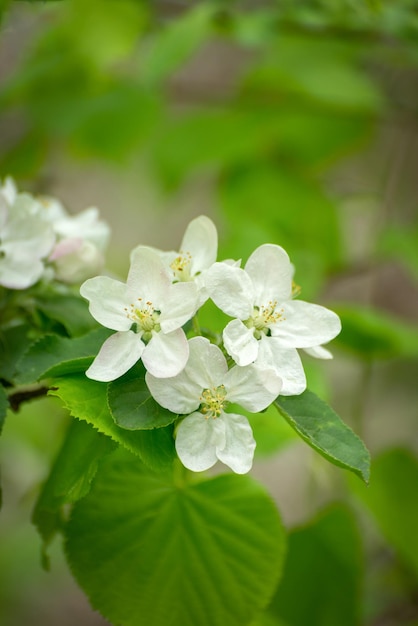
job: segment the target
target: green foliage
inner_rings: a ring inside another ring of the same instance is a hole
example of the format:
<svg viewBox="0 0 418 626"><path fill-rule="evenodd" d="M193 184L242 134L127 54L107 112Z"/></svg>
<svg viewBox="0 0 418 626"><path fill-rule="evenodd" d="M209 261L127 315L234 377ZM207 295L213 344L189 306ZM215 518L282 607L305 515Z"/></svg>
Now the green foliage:
<svg viewBox="0 0 418 626"><path fill-rule="evenodd" d="M0 385L0 434L1 434L8 407L8 401L6 392L3 386Z"/></svg>
<svg viewBox="0 0 418 626"><path fill-rule="evenodd" d="M276 508L262 487L246 476L226 475L190 484L159 474L152 473L134 459L125 455L113 455L99 470L90 494L75 506L66 531L66 551L74 575L89 597L94 607L100 610L107 619L125 626L135 626L141 621L153 626L184 625L216 626L223 624L242 626L249 623L255 615L270 599L280 574L284 553L284 536Z"/></svg>
<svg viewBox="0 0 418 626"><path fill-rule="evenodd" d="M370 511L389 544L394 547L400 557L411 569L418 581L418 539L416 531L418 524L418 502L415 496L418 482L418 462L416 457L412 452L405 449L392 449L384 452L375 458L372 465L372 473L373 479L369 487L365 489L358 485L353 485L353 489Z"/></svg>
<svg viewBox="0 0 418 626"><path fill-rule="evenodd" d="M358 626L360 622L360 607L363 572L363 558L360 531L352 514L346 506L334 504L307 524L290 532L288 542L288 553L281 582L269 608L269 613L280 619L288 626L349 626Z"/></svg>
<svg viewBox="0 0 418 626"><path fill-rule="evenodd" d="M18 373L16 379L18 383L31 383L46 378L79 372L85 372L91 361L97 354L102 344L111 333L108 329L101 327L84 336L72 339L55 335L44 336L31 345L18 363Z"/></svg>
<svg viewBox="0 0 418 626"><path fill-rule="evenodd" d="M333 308L340 316L342 323L342 333L334 340L336 344L364 359L370 360L378 358L413 357L418 356L418 327L406 323L388 314L373 308L365 308L358 306L337 306Z"/></svg>
<svg viewBox="0 0 418 626"><path fill-rule="evenodd" d="M121 427L130 430L144 430L163 427L171 424L178 416L163 408L155 401L151 395L145 382L145 369L140 362L123 376L109 384L108 389L108 401L109 407L116 424Z"/></svg>
<svg viewBox="0 0 418 626"><path fill-rule="evenodd" d="M63 505L77 501L89 492L91 482L96 473L98 464L102 457L116 448L116 444L109 438L99 433L87 423L76 420L72 420L61 448L36 503L32 519L44 542L43 559L45 567L49 568L49 561L46 549L56 533L61 529L65 517Z"/></svg>
<svg viewBox="0 0 418 626"><path fill-rule="evenodd" d="M90 380L83 374L75 374L53 380L50 394L59 397L72 416L87 422L100 432L108 436L134 454L139 456L143 462L153 469L158 470L164 469L171 465L175 456L174 444L171 427L146 430L131 431L119 427L114 421L107 402L107 384Z"/></svg>
<svg viewBox="0 0 418 626"><path fill-rule="evenodd" d="M299 395L289 397L281 396L274 402L280 413L296 431L299 436L331 463L351 471L368 483L370 471L370 455L362 440L355 434L324 401L308 390Z"/></svg>

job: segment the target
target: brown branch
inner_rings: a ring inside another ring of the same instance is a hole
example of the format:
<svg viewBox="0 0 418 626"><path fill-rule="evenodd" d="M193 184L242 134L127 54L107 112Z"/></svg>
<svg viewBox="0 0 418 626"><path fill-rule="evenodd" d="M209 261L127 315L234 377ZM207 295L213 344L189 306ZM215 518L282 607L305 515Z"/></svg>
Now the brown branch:
<svg viewBox="0 0 418 626"><path fill-rule="evenodd" d="M14 392L8 396L8 399L10 407L13 412L18 412L22 403L26 402L39 397L46 396L50 388L48 387L38 387L33 389L22 391L24 390Z"/></svg>

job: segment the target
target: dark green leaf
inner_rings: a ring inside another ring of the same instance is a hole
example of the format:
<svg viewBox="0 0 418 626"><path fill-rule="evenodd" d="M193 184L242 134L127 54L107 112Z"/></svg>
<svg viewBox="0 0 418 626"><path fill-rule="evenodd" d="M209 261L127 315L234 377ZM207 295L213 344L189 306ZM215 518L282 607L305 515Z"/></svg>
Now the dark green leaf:
<svg viewBox="0 0 418 626"><path fill-rule="evenodd" d="M282 580L272 602L269 612L291 626L359 626L360 602L362 587L362 561L361 536L352 513L343 505L333 505L309 524L290 533L288 551Z"/></svg>
<svg viewBox="0 0 418 626"><path fill-rule="evenodd" d="M0 435L1 433L7 412L7 410L9 405L6 392L3 386L0 385Z"/></svg>
<svg viewBox="0 0 418 626"><path fill-rule="evenodd" d="M151 395L145 382L145 369L142 363L138 363L123 376L110 383L108 387L108 402L110 410L115 421L120 427L131 430L137 430L158 428L169 425L176 420L178 416L163 408L157 403Z"/></svg>
<svg viewBox="0 0 418 626"><path fill-rule="evenodd" d="M98 353L101 346L112 331L101 327L83 336L72 339L53 335L44 336L33 344L19 361L17 383L30 383L47 377L60 376L81 371L85 372L92 360Z"/></svg>
<svg viewBox="0 0 418 626"><path fill-rule="evenodd" d="M280 396L274 403L282 415L300 436L305 441L325 458L333 464L351 471L360 477L367 483L369 479L370 469L370 455L363 442L340 418L326 403L307 389L302 395L288 397Z"/></svg>
<svg viewBox="0 0 418 626"><path fill-rule="evenodd" d="M48 477L43 487L34 509L32 520L39 532L44 542L44 562L47 567L48 559L45 549L61 526L63 518L63 505L70 502L74 502L83 497L89 492L91 482L97 470L98 464L102 457L115 449L117 445L111 439L98 432L87 423L72 419L68 432Z"/></svg>
<svg viewBox="0 0 418 626"><path fill-rule="evenodd" d="M262 487L247 476L224 475L197 483L173 482L169 477L152 473L132 457L127 459L117 452L100 467L90 494L76 504L66 531L66 551L71 568L76 578L89 597L93 607L101 611L107 619L122 626L137 626L141 623L156 626L243 626L249 623L270 599L279 577L283 560L284 534L275 505Z"/></svg>
<svg viewBox="0 0 418 626"><path fill-rule="evenodd" d="M87 302L79 296L71 294L57 293L49 295L45 294L37 297L35 301L36 307L49 318L60 323L66 330L70 336L76 336L83 335L97 326L97 324L89 312Z"/></svg>
<svg viewBox="0 0 418 626"><path fill-rule="evenodd" d="M416 496L418 481L418 460L410 450L404 449L393 449L384 452L372 461L372 480L370 485L367 489L360 484L353 485L354 490L370 510L375 518L377 524L389 542L397 551L403 561L409 565L418 577L418 500Z"/></svg>
<svg viewBox="0 0 418 626"><path fill-rule="evenodd" d="M0 329L0 378L10 383L13 383L17 368L17 363L24 353L31 341L29 338L30 326L21 324Z"/></svg>
<svg viewBox="0 0 418 626"><path fill-rule="evenodd" d="M59 397L73 416L88 422L100 432L105 434L141 458L150 467L158 470L171 465L176 454L171 426L149 430L130 431L121 428L114 422L107 403L107 384L91 380L81 373L52 380L53 389L50 394Z"/></svg>

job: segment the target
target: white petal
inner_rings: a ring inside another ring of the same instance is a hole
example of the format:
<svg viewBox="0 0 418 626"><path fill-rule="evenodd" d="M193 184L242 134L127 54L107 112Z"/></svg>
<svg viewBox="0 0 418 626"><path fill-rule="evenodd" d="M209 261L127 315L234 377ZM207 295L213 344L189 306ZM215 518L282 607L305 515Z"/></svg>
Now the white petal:
<svg viewBox="0 0 418 626"><path fill-rule="evenodd" d="M216 261L218 242L217 230L213 222L207 217L202 215L190 222L185 232L181 246L181 252L184 253L190 252L192 258L191 265L192 269L190 274L194 275L198 272L208 268Z"/></svg>
<svg viewBox="0 0 418 626"><path fill-rule="evenodd" d="M254 336L253 329L248 329L240 320L236 319L228 323L223 332L223 340L225 348L230 356L233 358L238 365L243 366L247 365L255 361L258 355L258 341Z"/></svg>
<svg viewBox="0 0 418 626"><path fill-rule="evenodd" d="M146 301L150 301L154 307L159 310L164 306L171 280L162 260L159 254L154 249L144 246L138 246L131 254L131 264L127 280L127 285L130 293L138 298L141 297Z"/></svg>
<svg viewBox="0 0 418 626"><path fill-rule="evenodd" d="M286 300L291 297L292 285L293 267L285 250L281 246L270 244L264 244L256 249L249 258L245 266L245 270L251 278L255 295L255 302L259 305L265 305L269 302Z"/></svg>
<svg viewBox="0 0 418 626"><path fill-rule="evenodd" d="M190 354L185 370L190 380L200 387L200 392L204 389L216 387L222 384L225 376L228 370L228 366L225 358L221 350L207 339L199 336L189 340Z"/></svg>
<svg viewBox="0 0 418 626"><path fill-rule="evenodd" d="M341 331L341 323L337 314L330 310L322 306L298 300L291 300L281 304L284 311L284 319L271 326L271 332L273 336L280 338L283 347L290 347L301 348L314 347L327 342L334 338Z"/></svg>
<svg viewBox="0 0 418 626"><path fill-rule="evenodd" d="M12 289L25 289L33 285L39 280L43 273L44 269L43 263L39 260L16 254L7 254L0 260L0 285Z"/></svg>
<svg viewBox="0 0 418 626"><path fill-rule="evenodd" d="M118 332L110 336L104 343L92 364L85 373L91 379L105 382L112 381L126 373L140 358L144 349L144 345L139 335L131 331L125 332Z"/></svg>
<svg viewBox="0 0 418 626"><path fill-rule="evenodd" d="M312 357L327 360L333 359L333 356L331 352L322 346L317 346L309 348L304 348L304 351Z"/></svg>
<svg viewBox="0 0 418 626"><path fill-rule="evenodd" d="M185 467L193 471L198 472L206 470L213 466L217 460L216 449L225 447L225 424L224 420L211 418L207 419L200 413L196 412L185 418L178 426L177 431L175 444L178 456Z"/></svg>
<svg viewBox="0 0 418 626"><path fill-rule="evenodd" d="M264 410L276 399L280 392L282 385L282 380L273 369L261 371L256 365L249 365L245 367L235 366L228 371L224 378L224 382L227 393L227 400L239 404L248 411L257 412Z"/></svg>
<svg viewBox="0 0 418 626"><path fill-rule="evenodd" d="M169 378L177 375L183 370L187 362L189 354L189 346L183 329L179 329L167 334L153 331L152 337L146 346L142 356L142 360L146 369L154 376L158 378Z"/></svg>
<svg viewBox="0 0 418 626"><path fill-rule="evenodd" d="M259 351L259 356L256 362L256 366L262 370L268 370L273 368L282 380L281 395L298 395L306 389L306 379L302 363L299 355L296 349L288 348L283 348L280 339L272 337L265 337L260 340Z"/></svg>
<svg viewBox="0 0 418 626"><path fill-rule="evenodd" d="M151 394L158 403L163 407L177 414L188 414L197 410L201 403L200 396L203 388L195 382L189 379L185 369L176 376L169 378L157 378L146 371L145 380Z"/></svg>
<svg viewBox="0 0 418 626"><path fill-rule="evenodd" d="M81 285L80 294L90 302L89 309L91 314L99 323L108 328L119 331L129 330L133 322L128 318L126 309L131 303L128 297L126 284L105 276L97 276L86 281Z"/></svg>
<svg viewBox="0 0 418 626"><path fill-rule="evenodd" d="M218 447L216 453L219 460L231 468L235 473L242 474L246 473L251 469L253 460L254 452L256 446L251 427L247 419L241 415L229 413L225 413L214 422L222 421L225 425L226 442L223 448Z"/></svg>
<svg viewBox="0 0 418 626"><path fill-rule="evenodd" d="M161 314L159 322L164 333L168 333L180 327L193 317L196 311L198 304L198 293L197 286L192 282L185 282L171 285L167 292L165 300L161 305Z"/></svg>
<svg viewBox="0 0 418 626"><path fill-rule="evenodd" d="M214 264L210 267L205 275L205 286L211 298L220 309L228 315L244 320L248 319L253 312L254 296L252 281L246 272L239 267L230 265L226 263L219 262Z"/></svg>

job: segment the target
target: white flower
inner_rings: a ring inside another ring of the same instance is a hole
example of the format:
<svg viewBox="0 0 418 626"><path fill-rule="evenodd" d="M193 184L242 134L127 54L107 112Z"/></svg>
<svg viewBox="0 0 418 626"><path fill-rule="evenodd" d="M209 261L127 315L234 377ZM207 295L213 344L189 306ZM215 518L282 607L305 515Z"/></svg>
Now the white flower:
<svg viewBox="0 0 418 626"><path fill-rule="evenodd" d="M50 252L56 240L52 229L48 222L39 216L39 203L29 194L18 193L11 179L6 179L5 183L0 189L0 284L11 289L25 289L35 284L42 277L44 270L44 264L43 260Z"/></svg>
<svg viewBox="0 0 418 626"><path fill-rule="evenodd" d="M236 473L242 474L251 470L255 446L251 428L246 417L225 411L229 403L238 403L248 411L258 412L267 408L280 392L281 380L273 370L262 372L252 365L245 367L235 366L228 371L227 362L220 349L201 336L189 340L190 354L186 367L180 374L172 378L161 380L147 373L146 381L151 393L160 405L175 413L188 414L180 423L177 429L175 445L178 455L184 466L193 471L203 471L211 467L219 460L230 467Z"/></svg>
<svg viewBox="0 0 418 626"><path fill-rule="evenodd" d="M196 310L197 290L193 283L179 283L173 285L160 257L155 251L146 247L137 247L131 258L131 264L126 284L105 276L100 276L89 279L81 285L80 292L90 303L89 308L93 317L104 326L117 332L106 340L99 353L86 373L92 379L102 381L111 381L125 373L141 358L146 369L157 377L171 377L179 373L185 366L189 353L189 346L184 332L181 326L189 320Z"/></svg>
<svg viewBox="0 0 418 626"><path fill-rule="evenodd" d="M186 282L193 281L196 283L199 294L197 309L207 300L208 296L205 289L205 277L207 269L211 267L216 260L218 244L218 237L216 228L211 219L203 215L192 220L187 227L183 237L179 251L175 252L174 251L168 252L158 251L167 267L173 282Z"/></svg>
<svg viewBox="0 0 418 626"><path fill-rule="evenodd" d="M282 395L295 395L301 393L306 387L305 374L296 348L311 349L316 348L332 339L340 332L341 326L338 315L324 307L299 300L292 299L292 283L293 269L286 251L278 245L266 244L256 249L249 258L244 269L219 263L215 263L208 272L206 279L206 286L210 296L221 310L235 319L228 323L223 333L223 339L226 350L241 367L254 362L263 369L274 368L283 380Z"/></svg>
<svg viewBox="0 0 418 626"><path fill-rule="evenodd" d="M93 207L86 209L75 215L70 215L57 199L43 196L41 199L43 214L52 226L57 238L57 242L49 258L53 264L55 272L54 277L60 281L72 284L79 283L101 271L104 266L105 259L103 254L108 242L110 234L110 229L106 222L99 219L99 213L97 208Z"/></svg>

